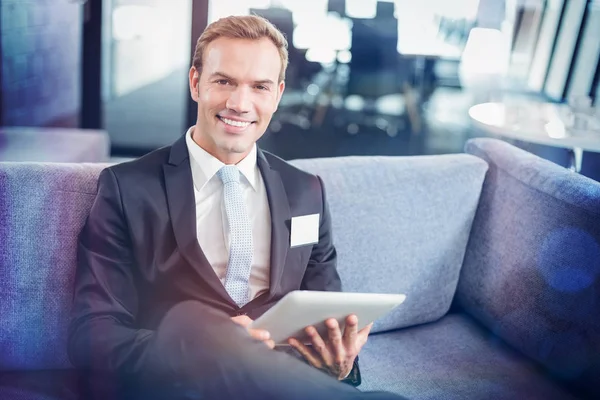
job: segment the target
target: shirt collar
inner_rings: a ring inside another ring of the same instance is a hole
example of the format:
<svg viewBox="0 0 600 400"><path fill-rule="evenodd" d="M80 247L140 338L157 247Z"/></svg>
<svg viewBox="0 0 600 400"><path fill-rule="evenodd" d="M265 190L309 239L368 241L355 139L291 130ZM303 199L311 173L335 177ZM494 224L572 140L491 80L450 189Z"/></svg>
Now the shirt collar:
<svg viewBox="0 0 600 400"><path fill-rule="evenodd" d="M190 160L197 168L201 174L196 174L193 178L198 181L194 183L197 189L201 190L204 186L225 164L213 156L197 144L192 138L194 127L193 125L186 133L186 143L190 156ZM257 176L258 172L257 165L257 146L254 144L249 154L236 165L245 179L256 192L257 189Z"/></svg>

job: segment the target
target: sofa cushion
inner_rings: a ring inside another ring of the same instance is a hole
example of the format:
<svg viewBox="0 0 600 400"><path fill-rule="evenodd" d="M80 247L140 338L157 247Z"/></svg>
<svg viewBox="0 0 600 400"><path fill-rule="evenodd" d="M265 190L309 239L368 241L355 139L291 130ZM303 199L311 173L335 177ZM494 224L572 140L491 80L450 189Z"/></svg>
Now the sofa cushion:
<svg viewBox="0 0 600 400"><path fill-rule="evenodd" d="M569 382L592 396L600 398L600 264L600 184L498 140L488 139L476 139L467 143L466 150L486 160L490 167L475 220L458 287L457 304L514 347L543 365L557 377Z"/></svg>
<svg viewBox="0 0 600 400"><path fill-rule="evenodd" d="M414 400L423 399L472 399L476 400L485 399L521 399L536 400L569 399L573 398L566 390L552 381L527 358L505 345L467 315L451 313L437 322L386 333L372 335L361 352L360 363L362 378L361 390L387 390Z"/></svg>
<svg viewBox="0 0 600 400"><path fill-rule="evenodd" d="M91 373L84 371L77 371L73 369L58 370L22 371L0 372L0 399L13 400L131 400L137 398L148 400L152 397L158 399L168 399L176 397L158 395L154 397L146 393L142 396L136 396L133 385L124 378L113 375L97 373ZM170 390L169 395L176 392Z"/></svg>
<svg viewBox="0 0 600 400"><path fill-rule="evenodd" d="M51 370L47 371L38 371L0 372L0 399L14 400L77 400L81 399L79 385L79 374L72 370Z"/></svg>
<svg viewBox="0 0 600 400"><path fill-rule="evenodd" d="M67 330L72 299L76 257L76 240L95 197L97 177L103 166L96 164L51 164L38 164L0 163L0 260L0 362L0 370L39 369L65 368L70 366L67 356Z"/></svg>
<svg viewBox="0 0 600 400"><path fill-rule="evenodd" d="M408 157L351 157L299 160L292 162L299 167L322 177L331 211L334 241L338 255L338 268L345 291L356 292L407 293L407 299L403 305L375 323L373 332L388 330L436 320L446 313L453 298L472 222L478 201L487 166L483 161L469 154Z"/></svg>

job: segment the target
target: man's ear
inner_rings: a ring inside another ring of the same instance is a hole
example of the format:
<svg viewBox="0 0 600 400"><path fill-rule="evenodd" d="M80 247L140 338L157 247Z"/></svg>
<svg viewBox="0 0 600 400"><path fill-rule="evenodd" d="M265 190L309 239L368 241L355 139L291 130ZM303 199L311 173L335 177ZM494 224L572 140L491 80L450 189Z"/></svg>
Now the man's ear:
<svg viewBox="0 0 600 400"><path fill-rule="evenodd" d="M285 81L282 80L279 84L278 87L277 101L276 104L275 111L277 111L281 98L285 89Z"/></svg>
<svg viewBox="0 0 600 400"><path fill-rule="evenodd" d="M189 74L189 87L191 96L193 100L197 102L199 97L199 88L200 74L193 65L190 69Z"/></svg>

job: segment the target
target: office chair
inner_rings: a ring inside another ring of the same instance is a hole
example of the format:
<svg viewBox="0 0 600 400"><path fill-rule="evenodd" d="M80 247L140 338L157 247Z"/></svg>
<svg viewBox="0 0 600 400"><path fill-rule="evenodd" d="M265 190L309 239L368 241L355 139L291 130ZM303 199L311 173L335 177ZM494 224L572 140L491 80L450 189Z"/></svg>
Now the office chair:
<svg viewBox="0 0 600 400"><path fill-rule="evenodd" d="M344 95L347 100L360 98L364 104L359 116L350 117L349 132L354 133L361 128L373 128L385 130L388 135L395 136L405 124L404 118L407 107L411 110L409 114L409 122L414 132L420 131L420 121L413 118L415 114L412 110L414 102L409 90L413 67L412 63L399 55L397 51L398 31L398 22L389 11L388 3L379 3L377 17L373 19L363 19L353 18L351 54L352 58L349 64L350 69ZM381 103L396 103L397 107L390 107L386 110L377 106ZM405 101L408 97L410 105Z"/></svg>
<svg viewBox="0 0 600 400"><path fill-rule="evenodd" d="M310 105L304 104L301 96L294 96L293 92L304 92L314 76L319 72L321 68L318 64L307 61L305 55L306 51L297 49L293 46L294 34L294 25L292 12L288 9L275 7L264 9L250 9L250 13L266 18L278 28L285 36L288 42L288 67L286 73L286 98L282 99L279 110L274 117L274 127L287 123L295 125L305 129L310 128Z"/></svg>
<svg viewBox="0 0 600 400"><path fill-rule="evenodd" d="M346 16L345 11L346 5L346 1L344 0L329 0L328 3L328 12L334 12L338 13L341 17L345 17Z"/></svg>
<svg viewBox="0 0 600 400"><path fill-rule="evenodd" d="M379 20L383 19L392 18L396 19L394 15L395 9L395 4L392 2L386 2L378 1L376 7L376 19Z"/></svg>
<svg viewBox="0 0 600 400"><path fill-rule="evenodd" d="M286 84L289 89L300 89L308 84L310 80L321 68L318 64L307 61L305 55L306 51L297 49L293 46L294 36L294 28L293 15L291 11L284 8L273 7L265 9L250 9L250 13L266 18L276 26L285 36L288 42L288 55L289 63L286 75Z"/></svg>

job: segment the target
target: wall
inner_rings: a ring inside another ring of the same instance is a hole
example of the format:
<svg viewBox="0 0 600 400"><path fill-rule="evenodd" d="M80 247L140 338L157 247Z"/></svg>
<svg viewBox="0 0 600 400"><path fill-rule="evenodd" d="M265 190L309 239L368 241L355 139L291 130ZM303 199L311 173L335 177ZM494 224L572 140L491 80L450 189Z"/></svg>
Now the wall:
<svg viewBox="0 0 600 400"><path fill-rule="evenodd" d="M9 126L76 126L80 102L80 90L81 38L83 17L82 6L65 0L0 0L2 81L1 84L3 101L1 111L3 124Z"/></svg>

